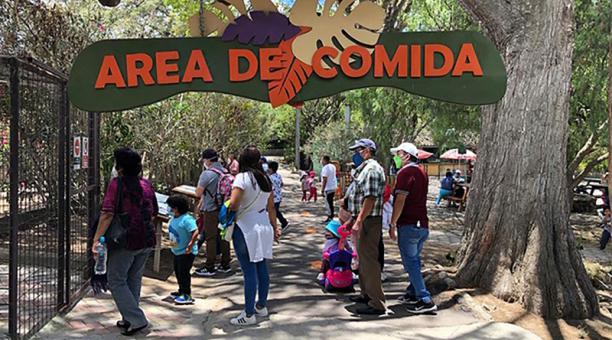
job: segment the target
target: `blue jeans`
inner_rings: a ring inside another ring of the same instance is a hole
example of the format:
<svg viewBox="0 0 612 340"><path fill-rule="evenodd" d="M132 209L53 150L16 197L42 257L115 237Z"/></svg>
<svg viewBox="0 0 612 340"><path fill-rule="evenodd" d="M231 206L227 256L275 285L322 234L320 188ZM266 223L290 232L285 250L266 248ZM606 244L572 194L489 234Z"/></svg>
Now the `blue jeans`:
<svg viewBox="0 0 612 340"><path fill-rule="evenodd" d="M410 286L409 293L427 303L431 301L431 295L425 285L421 270L421 260L420 256L424 243L427 239L429 234L429 229L425 228L418 228L414 225L398 226L398 244L403 265L405 270L409 275Z"/></svg>
<svg viewBox="0 0 612 340"><path fill-rule="evenodd" d="M438 205L439 205L442 199L448 196L451 196L453 192L452 191L452 190L443 189L441 188L439 192L439 195L436 200L435 204Z"/></svg>
<svg viewBox="0 0 612 340"><path fill-rule="evenodd" d="M245 311L248 317L255 314L255 306L256 292L259 298L257 303L259 307L266 307L270 284L267 264L266 260L255 263L250 261L250 259L244 235L238 226L235 226L232 237L235 252L240 264L243 273L244 279Z"/></svg>

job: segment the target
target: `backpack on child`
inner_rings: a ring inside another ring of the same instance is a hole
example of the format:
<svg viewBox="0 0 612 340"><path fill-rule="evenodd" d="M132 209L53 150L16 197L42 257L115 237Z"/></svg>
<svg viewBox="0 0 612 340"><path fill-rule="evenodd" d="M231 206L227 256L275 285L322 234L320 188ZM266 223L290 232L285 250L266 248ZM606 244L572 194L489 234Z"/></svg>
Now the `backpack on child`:
<svg viewBox="0 0 612 340"><path fill-rule="evenodd" d="M210 168L209 170L219 175L219 179L217 185L216 192L214 195L211 193L207 193L215 200L215 204L219 209L225 202L225 201L229 200L231 196L232 187L235 177L225 169L221 170L216 168Z"/></svg>
<svg viewBox="0 0 612 340"><path fill-rule="evenodd" d="M328 250L323 256L329 261L329 269L324 273L324 277L321 283L327 292L335 291L350 292L354 291L354 286L353 272L351 268L352 261L354 253L345 249L346 240L351 231L346 231L346 226L343 226L338 229L338 232L341 236L339 243Z"/></svg>

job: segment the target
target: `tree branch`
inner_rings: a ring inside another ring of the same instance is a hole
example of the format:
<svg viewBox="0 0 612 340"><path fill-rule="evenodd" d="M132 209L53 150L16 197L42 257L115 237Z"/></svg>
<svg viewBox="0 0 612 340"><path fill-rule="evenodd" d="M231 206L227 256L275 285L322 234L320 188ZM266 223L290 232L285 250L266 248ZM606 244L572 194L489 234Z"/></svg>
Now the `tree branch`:
<svg viewBox="0 0 612 340"><path fill-rule="evenodd" d="M574 177L571 183L571 189L572 189L579 185L586 176L590 173L593 168L604 161L608 159L609 153L610 152L606 152L606 153L590 161L587 165L578 175L574 176Z"/></svg>
<svg viewBox="0 0 612 340"><path fill-rule="evenodd" d="M607 126L608 121L606 120L591 134L581 149L577 153L573 159L568 166L568 172L570 176L573 176L582 161L589 155L593 152L595 147L598 143L598 138L599 136Z"/></svg>
<svg viewBox="0 0 612 340"><path fill-rule="evenodd" d="M512 25L524 21L521 14L517 8L518 4L513 6L509 1L492 1L470 0L458 0L461 4L477 23L481 24L488 32L490 37L499 48L504 46L508 38L512 32Z"/></svg>

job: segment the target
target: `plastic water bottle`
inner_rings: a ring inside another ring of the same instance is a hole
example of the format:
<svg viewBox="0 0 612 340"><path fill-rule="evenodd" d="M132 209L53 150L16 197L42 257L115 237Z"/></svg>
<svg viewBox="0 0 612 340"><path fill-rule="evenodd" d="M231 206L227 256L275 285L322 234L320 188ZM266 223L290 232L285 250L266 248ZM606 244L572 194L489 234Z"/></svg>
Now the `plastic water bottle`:
<svg viewBox="0 0 612 340"><path fill-rule="evenodd" d="M100 237L100 241L96 249L98 254L98 257L95 263L95 267L94 270L96 275L102 275L106 274L107 268L107 248L104 235Z"/></svg>

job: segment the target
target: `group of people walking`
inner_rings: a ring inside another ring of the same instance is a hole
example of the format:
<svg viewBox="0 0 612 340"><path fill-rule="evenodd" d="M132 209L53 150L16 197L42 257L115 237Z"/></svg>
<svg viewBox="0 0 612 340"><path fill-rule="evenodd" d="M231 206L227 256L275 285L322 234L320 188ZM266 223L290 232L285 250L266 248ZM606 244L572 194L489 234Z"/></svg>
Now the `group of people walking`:
<svg viewBox="0 0 612 340"><path fill-rule="evenodd" d="M205 244L206 261L203 267L195 270L194 275L207 277L231 271L230 240L242 270L244 281L245 309L229 322L238 326L254 324L258 318L268 316L267 301L270 284L268 263L272 258L273 244L289 224L280 211L283 181L278 171L278 163L265 161L257 147L249 146L243 150L238 159L230 158L226 167L221 164L217 152L211 149L203 150L201 159L204 169L198 181L196 196L201 197L196 206L196 218L190 216L187 199L172 195L167 202L173 214L169 227L178 291L171 293L176 303L183 304L192 303L191 290L191 270L196 256ZM127 243L120 248L110 249L108 259L108 285L123 319L116 323L124 335L131 335L147 327L148 322L144 313L139 306L141 282L145 263L155 242L154 218L159 212L152 183L141 177L142 167L140 155L132 149L124 148L115 152L117 177L112 179L104 198L100 220L95 233L93 249L118 217L127 228ZM382 219L386 180L384 170L374 158L378 150L375 143L368 139L360 139L350 147L355 165L353 180L341 202L340 215L349 220L360 261L358 272L361 291L351 301L364 304L357 309L358 314L384 314L386 310L381 277L382 264L380 260L383 224ZM403 164L392 192L394 200L389 232L391 238L397 241L405 270L409 274L410 284L406 294L401 300L411 313L433 312L437 308L425 286L421 272L420 254L428 234L428 222L426 204L428 181L427 174L417 165L418 149L409 142L390 150L402 158ZM327 223L335 217L334 201L337 185L336 168L325 155L322 159L321 192L327 203ZM219 231L219 213L224 210L235 213L234 223L229 236ZM221 264L215 265L219 254Z"/></svg>

